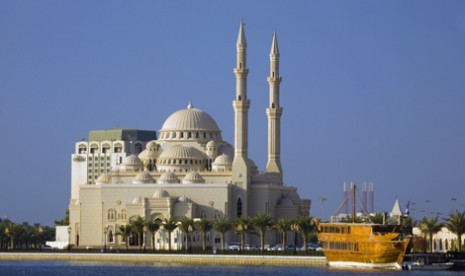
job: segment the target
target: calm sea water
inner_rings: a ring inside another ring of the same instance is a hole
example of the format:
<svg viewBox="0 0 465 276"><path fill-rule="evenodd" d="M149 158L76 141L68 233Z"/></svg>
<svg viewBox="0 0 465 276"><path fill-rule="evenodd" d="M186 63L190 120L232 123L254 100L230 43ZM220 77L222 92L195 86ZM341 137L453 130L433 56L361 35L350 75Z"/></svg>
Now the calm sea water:
<svg viewBox="0 0 465 276"><path fill-rule="evenodd" d="M240 266L198 266L174 264L168 265L164 264L144 263L110 263L88 262L70 262L58 261L54 262L44 261L0 261L0 275L46 275L50 276L59 275L102 275L115 276L122 275L126 276L131 275L204 275L212 276L233 275L252 275L256 276L261 275L310 275L321 276L325 275L336 276L348 275L365 276L363 275L375 276L379 275L386 276L422 276L437 275L452 276L464 275L464 272L444 271L403 271L359 270L337 270L324 267L262 267Z"/></svg>

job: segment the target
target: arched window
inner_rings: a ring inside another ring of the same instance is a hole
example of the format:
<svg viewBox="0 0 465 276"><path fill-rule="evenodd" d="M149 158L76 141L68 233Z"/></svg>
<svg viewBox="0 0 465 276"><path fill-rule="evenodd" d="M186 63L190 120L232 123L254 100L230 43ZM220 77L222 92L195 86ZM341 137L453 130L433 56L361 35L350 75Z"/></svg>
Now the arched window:
<svg viewBox="0 0 465 276"><path fill-rule="evenodd" d="M112 230L109 230L108 237L108 242L112 243L113 242L114 236Z"/></svg>
<svg viewBox="0 0 465 276"><path fill-rule="evenodd" d="M273 101L272 106L273 110L275 107L275 103Z"/></svg>
<svg viewBox="0 0 465 276"><path fill-rule="evenodd" d="M109 209L108 212L107 217L108 221L114 221L116 216L116 211L113 209Z"/></svg>
<svg viewBox="0 0 465 276"><path fill-rule="evenodd" d="M241 198L238 198L237 201L236 209L237 211L237 217L243 216L242 215L242 202Z"/></svg>
<svg viewBox="0 0 465 276"><path fill-rule="evenodd" d="M126 220L127 218L127 213L126 209L122 209L121 212L121 220Z"/></svg>

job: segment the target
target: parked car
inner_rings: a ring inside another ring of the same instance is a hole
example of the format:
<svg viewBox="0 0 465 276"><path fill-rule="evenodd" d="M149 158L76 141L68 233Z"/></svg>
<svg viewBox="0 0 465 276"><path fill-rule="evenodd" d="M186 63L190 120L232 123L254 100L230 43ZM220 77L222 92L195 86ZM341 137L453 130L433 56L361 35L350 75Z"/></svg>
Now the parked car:
<svg viewBox="0 0 465 276"><path fill-rule="evenodd" d="M260 250L261 249L259 245L255 244L246 244L244 247L245 250L254 251Z"/></svg>
<svg viewBox="0 0 465 276"><path fill-rule="evenodd" d="M226 247L227 250L238 251L240 251L241 247L240 249L240 244L234 243L230 243L232 244L228 244Z"/></svg>

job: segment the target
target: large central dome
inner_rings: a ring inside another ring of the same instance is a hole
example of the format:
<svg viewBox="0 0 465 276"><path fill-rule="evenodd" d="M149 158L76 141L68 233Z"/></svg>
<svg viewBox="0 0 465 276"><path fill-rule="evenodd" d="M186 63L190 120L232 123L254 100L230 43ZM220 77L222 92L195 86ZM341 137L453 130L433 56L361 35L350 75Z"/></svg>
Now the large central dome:
<svg viewBox="0 0 465 276"><path fill-rule="evenodd" d="M161 130L170 131L176 130L179 131L195 131L199 130L204 131L220 131L214 119L207 113L199 109L193 107L190 102L186 109L179 110L174 113L167 118L163 125Z"/></svg>
<svg viewBox="0 0 465 276"><path fill-rule="evenodd" d="M164 123L160 132L160 140L177 140L194 139L198 140L209 139L219 140L221 131L213 118L207 113L199 109L193 107L190 101L186 109L182 109L177 111L168 117Z"/></svg>

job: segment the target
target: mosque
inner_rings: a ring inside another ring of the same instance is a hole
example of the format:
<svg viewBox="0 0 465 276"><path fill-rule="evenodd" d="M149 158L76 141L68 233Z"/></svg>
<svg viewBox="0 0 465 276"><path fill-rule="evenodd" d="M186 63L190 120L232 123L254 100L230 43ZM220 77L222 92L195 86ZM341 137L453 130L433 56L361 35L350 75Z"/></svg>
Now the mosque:
<svg viewBox="0 0 465 276"><path fill-rule="evenodd" d="M116 234L119 226L127 224L134 218L141 216L148 220L189 217L196 219L206 218L213 220L223 216L232 219L242 216L254 216L260 213L268 213L274 218L285 217L290 219L309 214L310 200L300 198L296 188L284 185L280 154L281 118L283 110L280 104L280 81L279 63L280 57L276 32L273 36L270 56L269 95L270 102L266 112L268 120L268 156L266 170L260 171L248 155L248 111L251 103L247 95L247 78L248 72L246 54L247 46L244 25L241 21L237 42L237 62L234 72L236 79L236 94L232 103L234 111L234 146L223 140L220 129L214 119L206 112L197 108L190 101L185 109L178 110L167 118L158 133L150 130L116 129L90 131L88 139L75 143L75 151L71 158L72 165L70 210L69 243L74 246L96 247L105 245L111 247L125 246L122 237ZM171 242L171 248L182 249L183 237L181 232L174 232L168 241L168 235L161 230L156 234L156 249L166 249ZM207 236L208 247L220 247L219 233L212 230ZM279 243L279 234L271 233L267 238L267 243ZM230 230L225 242L237 242L240 238ZM201 246L200 233L194 233L192 246ZM246 242L258 243L258 235L249 235ZM150 235L145 235L143 243L150 245ZM137 239L130 238L130 245L137 245Z"/></svg>

